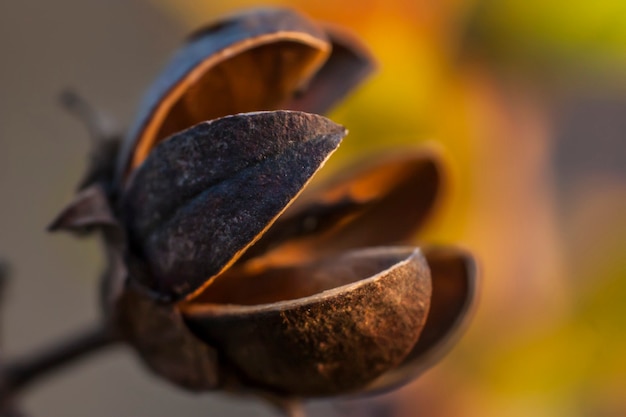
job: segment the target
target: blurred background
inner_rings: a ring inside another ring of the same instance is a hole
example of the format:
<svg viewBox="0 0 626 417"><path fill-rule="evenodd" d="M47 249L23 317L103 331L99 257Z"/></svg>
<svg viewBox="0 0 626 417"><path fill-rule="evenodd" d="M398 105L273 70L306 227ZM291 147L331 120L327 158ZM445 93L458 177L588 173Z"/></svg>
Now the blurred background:
<svg viewBox="0 0 626 417"><path fill-rule="evenodd" d="M461 417L520 416L626 416L626 1L587 2L580 0L366 0L285 2L169 0L1 0L0 9L0 257L11 261L13 278L2 311L3 354L13 356L55 340L97 319L96 286L102 262L97 241L45 234L45 226L70 198L85 166L89 145L84 127L60 108L57 95L69 86L128 126L140 97L187 32L235 9L266 4L288 4L315 18L348 26L366 42L380 62L380 71L330 116L351 130L332 166L338 166L355 156L396 145L438 143L451 165L451 182L442 208L418 242L459 242L475 251L483 270L479 308L466 335L446 359L416 382L381 398L337 403L315 402L307 408L312 415ZM128 349L120 348L54 376L33 387L23 399L23 408L34 416L274 416L276 412L262 403L215 394L193 395L177 390L147 373Z"/></svg>

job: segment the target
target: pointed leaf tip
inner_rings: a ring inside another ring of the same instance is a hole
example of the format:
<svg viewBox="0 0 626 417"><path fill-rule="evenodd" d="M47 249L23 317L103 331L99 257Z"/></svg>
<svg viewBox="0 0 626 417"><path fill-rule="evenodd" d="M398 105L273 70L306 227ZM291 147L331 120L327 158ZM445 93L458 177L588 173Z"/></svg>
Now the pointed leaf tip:
<svg viewBox="0 0 626 417"><path fill-rule="evenodd" d="M82 190L73 199L57 216L48 227L48 231L53 232L64 230L79 233L86 231L93 227L114 226L119 226L112 212L108 198L105 191L101 186L96 184Z"/></svg>
<svg viewBox="0 0 626 417"><path fill-rule="evenodd" d="M173 299L190 296L242 254L275 220L291 202L339 144L347 132L344 128L321 116L299 112L277 111L240 114L199 124L172 137L158 146L133 176L122 198L121 212L129 234L131 277L161 297Z"/></svg>

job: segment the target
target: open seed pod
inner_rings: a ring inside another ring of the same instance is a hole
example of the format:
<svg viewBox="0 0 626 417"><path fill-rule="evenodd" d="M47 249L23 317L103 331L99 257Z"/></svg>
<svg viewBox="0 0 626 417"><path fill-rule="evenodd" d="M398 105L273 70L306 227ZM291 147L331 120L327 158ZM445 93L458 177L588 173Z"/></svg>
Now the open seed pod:
<svg viewBox="0 0 626 417"><path fill-rule="evenodd" d="M424 370L457 330L473 298L474 271L471 264L457 268L457 261L470 262L469 256L454 249L428 250L426 259L415 249L389 246L355 251L351 248L386 245L407 241L432 210L442 178L441 165L433 152L405 152L375 162L361 163L359 169L306 190L266 228L252 245L242 250L240 256L203 282L191 280L190 294L173 305L176 327L183 321L197 338L213 349L211 355L222 380L211 382L217 384L235 380L236 385L288 396L309 397L385 390L406 382ZM137 217L148 220L147 213L160 213L160 204L145 196L160 195L155 191L135 192L130 185L128 201L138 200L137 207L147 212ZM167 169L157 169L170 183L161 178L141 183L170 185L188 177ZM182 362L178 359L154 361L155 353L165 351L154 347L165 341L159 332L150 345L148 363ZM170 371L167 376L188 387L187 378ZM151 165L149 160L132 181L139 181ZM131 281L141 276L130 261ZM148 271L145 279L154 279L160 276ZM428 338L420 338L426 321ZM195 344L184 352L197 352L199 345ZM125 308L137 317L133 304ZM299 113L284 112L284 115L305 117ZM193 261L203 267L204 256ZM217 126L230 118L213 121ZM198 239L211 231L200 231ZM283 112L259 113L274 116ZM170 149L162 155L176 155ZM264 204L258 195L253 201ZM192 227L184 236L195 233ZM173 252L168 248L161 257ZM438 291L431 295L431 285ZM173 270L186 271L177 265ZM220 210L207 210L215 215Z"/></svg>
<svg viewBox="0 0 626 417"><path fill-rule="evenodd" d="M421 334L408 353L399 348L414 335L406 327L402 338L379 330L378 334L385 343L375 345L404 358L397 365L377 368L380 352L362 339L374 335L353 323L369 320L353 320L351 325L333 326L336 312L331 303L324 304L324 326L303 326L295 328L317 335L299 334L294 339L284 339L294 320L284 318L287 311L303 312L302 320L318 324L319 320L309 317L317 312L309 306L325 299L323 291L354 275L350 267L358 268L363 279L376 273L376 268L369 269L381 255L400 255L408 250L390 247L374 249L348 250L348 246L363 247L406 242L427 217L434 206L442 177L442 169L436 154L428 150L391 155L372 161L363 161L345 174L306 190L246 254L201 294L181 307L184 317L197 336L217 347L251 385L298 396L375 393L388 390L410 381L436 362L459 337L469 317L468 313L475 300L476 270L471 254L453 247L426 247L425 261L432 277L432 296L408 297L414 308L429 301L430 307L424 329L420 325L413 328ZM402 321L388 311L400 311L394 303L350 302L350 312L357 316L366 310L390 333L411 320L409 314ZM320 352L320 339L326 342L329 328L336 329L335 338L345 355L342 361L335 361L335 374L322 373L324 354L308 357L303 353L316 350L307 348L309 342ZM371 299L394 293L394 286L382 279L370 295ZM408 272L404 277L411 281L424 279ZM352 295L338 291L335 295L348 300ZM364 364L371 373L361 374Z"/></svg>
<svg viewBox="0 0 626 417"><path fill-rule="evenodd" d="M192 391L226 387L296 397L324 396L383 390L403 382L420 372L457 329L473 297L472 269L447 273L457 256L411 248L411 239L436 206L444 172L436 152L410 151L360 163L338 178L306 187L346 134L346 129L315 113L325 112L370 73L374 67L367 51L354 39L337 28L323 27L287 9L261 9L228 18L194 34L150 89L134 125L119 150L111 193L104 193L101 183L84 190L54 224L60 228L101 227L115 267L109 275L109 297L112 322L154 372Z"/></svg>

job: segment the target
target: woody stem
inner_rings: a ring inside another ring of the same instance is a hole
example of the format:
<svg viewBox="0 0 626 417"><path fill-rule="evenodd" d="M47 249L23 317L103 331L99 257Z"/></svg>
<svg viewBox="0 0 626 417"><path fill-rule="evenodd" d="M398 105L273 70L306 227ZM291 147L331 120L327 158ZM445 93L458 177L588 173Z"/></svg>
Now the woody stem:
<svg viewBox="0 0 626 417"><path fill-rule="evenodd" d="M297 401L294 401L287 405L284 410L287 417L306 417L306 414L303 407L301 402Z"/></svg>
<svg viewBox="0 0 626 417"><path fill-rule="evenodd" d="M43 377L62 367L85 357L115 343L117 339L108 326L101 324L84 330L71 337L67 338L55 345L24 357L9 361L3 371L3 394L14 394Z"/></svg>

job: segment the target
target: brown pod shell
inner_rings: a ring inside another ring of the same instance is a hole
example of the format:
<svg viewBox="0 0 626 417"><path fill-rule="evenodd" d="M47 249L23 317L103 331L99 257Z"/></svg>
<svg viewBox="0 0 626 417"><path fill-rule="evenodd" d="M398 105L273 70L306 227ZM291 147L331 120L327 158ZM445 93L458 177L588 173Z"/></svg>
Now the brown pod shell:
<svg viewBox="0 0 626 417"><path fill-rule="evenodd" d="M319 289L309 283L309 289L321 291L298 299L303 286L295 283L296 292L290 295L284 292L285 285L274 285L262 276L250 276L259 284L252 297L239 294L234 287L217 297L220 304L192 303L181 307L185 320L195 334L216 348L237 370L244 384L290 396L328 396L357 390L400 363L416 343L428 313L431 291L430 274L425 260L419 249L390 247L356 251L322 262L280 271L273 278L288 281L291 275L295 281L324 283ZM259 296L275 293L279 301L258 305Z"/></svg>
<svg viewBox="0 0 626 417"><path fill-rule="evenodd" d="M175 135L155 148L141 167L134 172L122 197L119 210L127 230L129 247L129 271L131 280L150 290L155 297L166 300L175 300L192 297L240 256L276 219L299 193L339 144L347 132L344 128L321 116L291 111L275 111L240 114L199 124Z"/></svg>
<svg viewBox="0 0 626 417"><path fill-rule="evenodd" d="M160 304L128 288L115 302L115 313L113 319L122 338L136 349L140 357L149 369L175 384L193 391L203 391L216 389L220 383L219 366L217 352L205 343L199 340L189 331L177 309L173 306Z"/></svg>
<svg viewBox="0 0 626 417"><path fill-rule="evenodd" d="M432 283L432 294L429 314L420 338L409 354L399 366L384 375L372 384L364 393L390 390L413 380L440 360L456 343L462 335L471 318L473 309L476 304L478 281L478 270L476 261L470 253L463 249L451 246L424 247L423 251L431 271Z"/></svg>
<svg viewBox="0 0 626 417"><path fill-rule="evenodd" d="M302 92L293 97L285 106L286 109L299 110L319 114L325 114L329 111L376 70L376 63L369 51L355 36L343 28L332 25L325 25L324 29L332 44L332 52L328 59Z"/></svg>
<svg viewBox="0 0 626 417"><path fill-rule="evenodd" d="M123 144L117 166L117 180L122 183L129 171L140 165L155 145L173 134L203 121L239 113L284 108L282 104L307 83L328 57L331 47L323 30L314 22L292 10L284 8L260 8L229 17L196 32L176 54L148 91L140 107L138 116Z"/></svg>
<svg viewBox="0 0 626 417"><path fill-rule="evenodd" d="M339 176L317 184L311 184L294 203L240 260L245 261L258 257L260 262L286 264L345 251L350 249L407 243L430 217L439 202L446 179L446 173L438 152L428 149L420 149L388 154L360 161Z"/></svg>

